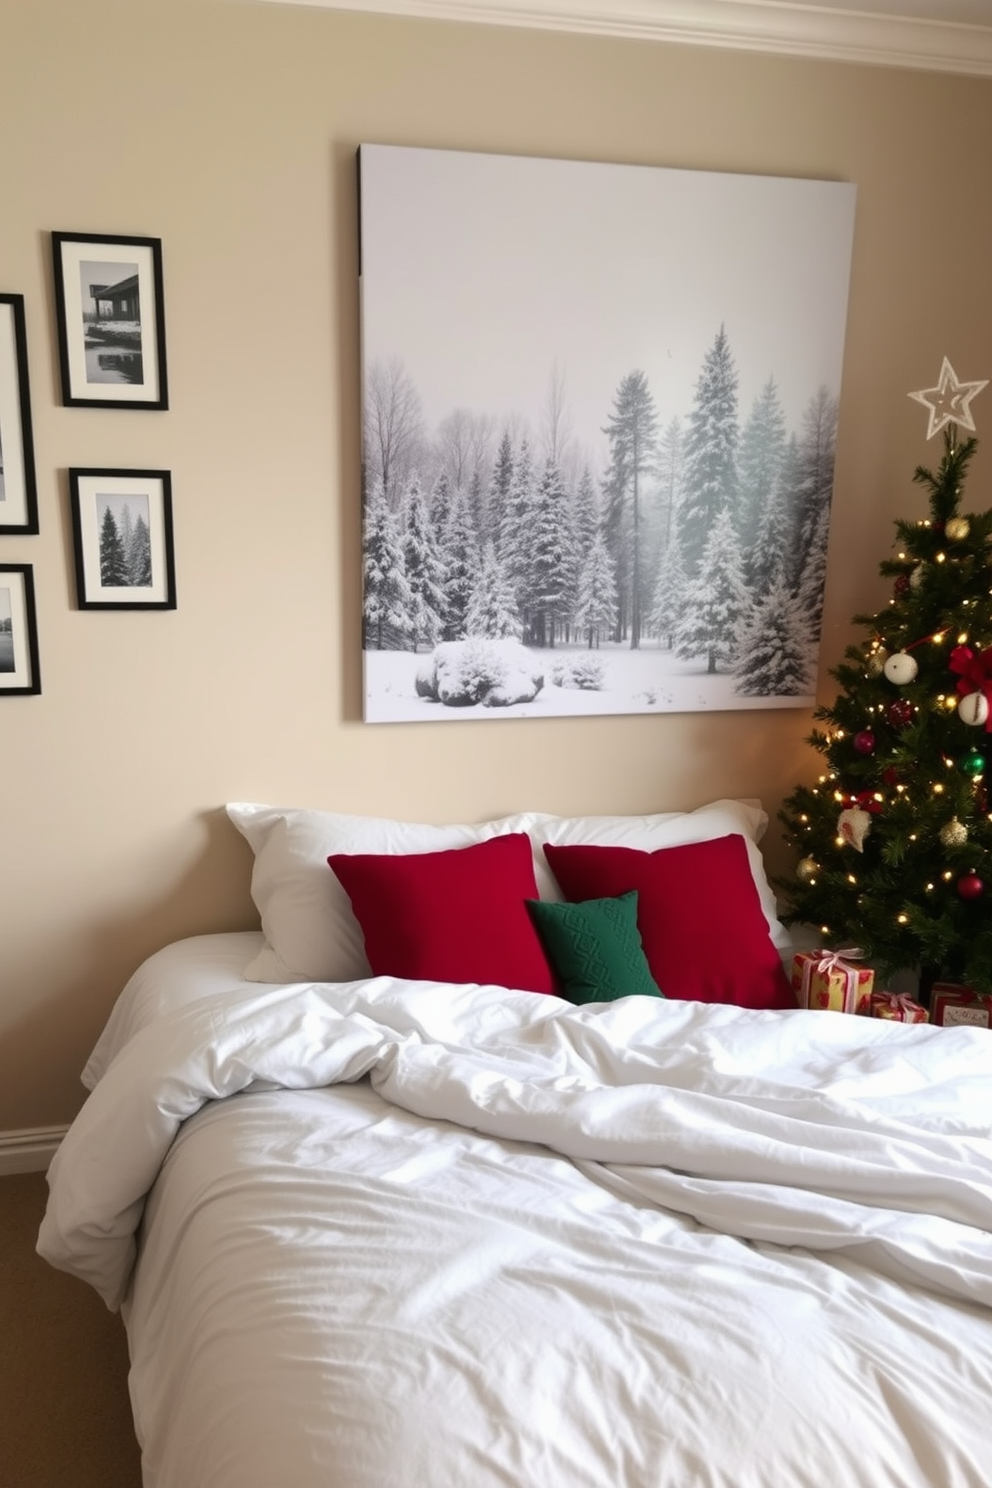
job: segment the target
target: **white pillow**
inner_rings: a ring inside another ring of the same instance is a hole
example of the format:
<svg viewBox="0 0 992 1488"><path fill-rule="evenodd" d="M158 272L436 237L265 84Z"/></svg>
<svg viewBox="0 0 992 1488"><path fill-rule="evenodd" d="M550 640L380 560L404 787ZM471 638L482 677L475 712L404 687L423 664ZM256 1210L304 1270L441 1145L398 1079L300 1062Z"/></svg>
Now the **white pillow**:
<svg viewBox="0 0 992 1488"><path fill-rule="evenodd" d="M530 833L534 845L540 897L560 900L562 896L544 859L543 844L618 846L649 852L738 833L744 837L753 878L773 943L781 950L792 950L791 932L779 921L775 896L767 877L758 844L767 828L769 819L758 800L722 799L686 813L667 813L639 816L535 817Z"/></svg>
<svg viewBox="0 0 992 1488"><path fill-rule="evenodd" d="M362 933L347 894L325 861L331 853L417 853L462 847L508 832L527 832L532 839L537 890L542 899L560 900L560 893L543 854L543 842L621 845L648 851L738 832L745 838L752 872L773 941L782 950L791 946L789 932L779 923L775 901L757 845L769 820L757 801L721 800L691 812L636 816L557 817L532 811L476 824L428 825L378 818L247 803L229 803L226 808L231 821L247 840L255 856L250 891L260 915L265 944L244 970L246 980L272 982L352 980L370 975Z"/></svg>
<svg viewBox="0 0 992 1488"><path fill-rule="evenodd" d="M326 862L331 853L411 854L464 847L507 832L527 832L535 818L530 812L478 824L427 825L379 818L243 803L227 804L229 818L250 844L255 856L251 885L252 897L259 912L266 945L244 970L245 979L264 982L344 981L371 976L362 933L347 894Z"/></svg>

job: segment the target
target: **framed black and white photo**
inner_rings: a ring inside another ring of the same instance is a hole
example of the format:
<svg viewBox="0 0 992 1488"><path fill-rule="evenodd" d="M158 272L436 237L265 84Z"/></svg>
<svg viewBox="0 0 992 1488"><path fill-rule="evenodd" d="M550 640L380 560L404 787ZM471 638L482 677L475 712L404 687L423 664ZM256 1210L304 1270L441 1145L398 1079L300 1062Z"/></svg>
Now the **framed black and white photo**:
<svg viewBox="0 0 992 1488"><path fill-rule="evenodd" d="M176 609L176 597L170 472L158 470L76 469L69 470L78 608L83 609Z"/></svg>
<svg viewBox="0 0 992 1488"><path fill-rule="evenodd" d="M0 695L37 695L41 690L32 566L26 565L0 564Z"/></svg>
<svg viewBox="0 0 992 1488"><path fill-rule="evenodd" d="M35 467L34 460L23 296L16 294L0 294L0 534L35 534L39 531Z"/></svg>
<svg viewBox="0 0 992 1488"><path fill-rule="evenodd" d="M848 182L362 144L359 155L360 319L363 372L363 620L364 716L368 723L814 707L856 191Z"/></svg>
<svg viewBox="0 0 992 1488"><path fill-rule="evenodd" d="M161 410L168 408L161 239L56 232L52 234L55 295L58 326L63 401L64 405Z"/></svg>

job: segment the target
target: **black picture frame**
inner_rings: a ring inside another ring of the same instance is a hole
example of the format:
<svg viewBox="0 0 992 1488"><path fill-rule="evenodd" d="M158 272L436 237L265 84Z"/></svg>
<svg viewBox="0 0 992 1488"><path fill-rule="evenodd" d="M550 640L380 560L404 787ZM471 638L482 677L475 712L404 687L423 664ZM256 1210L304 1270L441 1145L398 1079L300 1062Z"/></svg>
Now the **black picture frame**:
<svg viewBox="0 0 992 1488"><path fill-rule="evenodd" d="M41 694L41 684L33 570L30 565L0 563L0 696Z"/></svg>
<svg viewBox="0 0 992 1488"><path fill-rule="evenodd" d="M165 410L168 406L164 295L161 239L149 237L52 232L52 248L55 298L63 404L70 407Z"/></svg>
<svg viewBox="0 0 992 1488"><path fill-rule="evenodd" d="M39 532L36 474L33 443L24 300L21 294L0 294L0 535L33 535Z"/></svg>
<svg viewBox="0 0 992 1488"><path fill-rule="evenodd" d="M176 593L171 477L170 471L74 468L68 471L78 609L173 610L177 606Z"/></svg>

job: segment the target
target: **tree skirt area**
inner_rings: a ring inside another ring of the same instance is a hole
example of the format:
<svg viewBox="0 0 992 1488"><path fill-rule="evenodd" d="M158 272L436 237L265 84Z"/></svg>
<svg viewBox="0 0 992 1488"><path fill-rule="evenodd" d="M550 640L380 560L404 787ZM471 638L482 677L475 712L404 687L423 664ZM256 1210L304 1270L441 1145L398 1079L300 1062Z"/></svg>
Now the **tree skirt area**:
<svg viewBox="0 0 992 1488"><path fill-rule="evenodd" d="M479 705L448 706L416 695L416 675L430 654L373 650L364 652L365 718L367 722L424 721L457 721L472 718L544 717L813 707L814 695L746 697L735 692L736 677L729 673L707 674L705 659L683 661L652 644L637 651L620 644L593 649L563 646L531 653L545 674L545 684L532 701L499 707ZM602 665L602 684L598 691L558 686L551 681L555 663L576 663L587 658Z"/></svg>

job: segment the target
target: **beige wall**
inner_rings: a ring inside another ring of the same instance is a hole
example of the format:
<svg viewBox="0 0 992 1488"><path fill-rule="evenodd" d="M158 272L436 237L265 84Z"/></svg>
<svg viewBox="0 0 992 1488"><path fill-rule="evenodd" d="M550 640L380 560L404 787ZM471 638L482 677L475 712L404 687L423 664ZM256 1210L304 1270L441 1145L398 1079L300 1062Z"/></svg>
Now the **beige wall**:
<svg viewBox="0 0 992 1488"><path fill-rule="evenodd" d="M760 795L770 811L816 761L803 742L810 715L791 712L364 727L360 721L358 426L355 149L361 140L850 180L858 184L858 208L827 598L825 665L838 660L854 612L882 602L877 563L890 547L893 519L921 509L912 469L940 456L908 391L931 383L946 352L962 377L992 376L989 281L992 246L987 147L992 135L992 82L966 78L216 0L0 0L0 291L26 295L42 534L0 540L0 560L33 563L38 595L43 695L0 699L0 1132L70 1119L83 1097L77 1074L122 982L145 953L181 934L253 924L248 855L221 813L226 799L250 799L437 820L475 818L526 807L565 812L687 808L719 795ZM171 411L66 410L58 395L48 235L52 229L161 236L164 253ZM74 609L66 471L71 466L165 467L173 471L179 604L176 613L86 613ZM972 506L987 506L987 459L973 466Z"/></svg>

